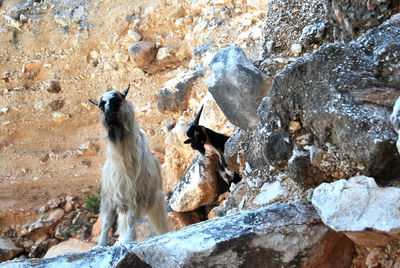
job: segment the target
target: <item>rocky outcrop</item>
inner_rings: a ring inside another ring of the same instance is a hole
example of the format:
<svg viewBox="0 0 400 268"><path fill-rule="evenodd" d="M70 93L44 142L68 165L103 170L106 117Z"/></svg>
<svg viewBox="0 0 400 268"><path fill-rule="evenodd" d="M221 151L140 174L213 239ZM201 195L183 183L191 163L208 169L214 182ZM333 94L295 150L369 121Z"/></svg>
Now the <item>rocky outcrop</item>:
<svg viewBox="0 0 400 268"><path fill-rule="evenodd" d="M289 63L295 61L297 57L308 54L318 48L322 43L332 41L332 28L327 20L327 14L324 2L315 0L311 1L306 0L294 1L287 0L281 1L278 0L268 1L267 14L263 29L263 59L260 63L259 68L266 74L272 77L278 73Z"/></svg>
<svg viewBox="0 0 400 268"><path fill-rule="evenodd" d="M276 204L254 211L245 212L234 216L219 218L190 226L181 230L152 238L140 244L133 243L125 247L112 247L61 256L49 259L40 259L3 263L0 267L19 267L23 266L28 267L35 265L50 267L63 266L61 265L98 267L105 265L116 267L132 266L141 267L198 267L220 266L225 267L291 267L295 266L320 267L348 267L351 262L353 251L353 244L344 236L339 234L320 224L319 217L311 204L298 202Z"/></svg>
<svg viewBox="0 0 400 268"><path fill-rule="evenodd" d="M394 70L400 59L397 46L400 34L400 20L393 19L368 32L359 42L345 45L335 43L323 45L318 51L289 65L274 79L269 98L265 98L259 109L260 128L257 133L263 133L259 139L263 144L265 161L279 167L281 160L289 160L288 157L295 157L288 161L290 175L299 182L307 184L309 178L318 178L319 182L350 177L358 172L375 177L379 183L385 184L392 180L396 180L399 174L400 160L394 145L396 136L388 119L393 105L399 93L389 80L397 79ZM277 150L275 144L282 144ZM311 161L306 160L308 154Z"/></svg>
<svg viewBox="0 0 400 268"><path fill-rule="evenodd" d="M210 67L212 74L207 83L208 89L229 121L233 124L243 129L248 129L257 126L257 109L263 97L267 95L270 87L270 79L257 69L247 57L241 48L234 46L229 46L218 51L210 63Z"/></svg>

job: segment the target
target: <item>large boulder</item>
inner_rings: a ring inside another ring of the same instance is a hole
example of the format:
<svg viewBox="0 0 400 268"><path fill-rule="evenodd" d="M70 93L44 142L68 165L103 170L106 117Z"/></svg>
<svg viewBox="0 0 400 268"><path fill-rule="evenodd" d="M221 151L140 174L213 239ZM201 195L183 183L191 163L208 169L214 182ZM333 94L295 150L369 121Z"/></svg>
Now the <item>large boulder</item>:
<svg viewBox="0 0 400 268"><path fill-rule="evenodd" d="M354 253L352 242L343 235L336 233L320 223L320 219L311 204L298 202L276 204L253 211L246 212L228 217L222 217L192 225L178 231L151 238L141 243L133 243L126 246L119 246L103 248L86 252L74 253L47 259L38 259L26 261L17 261L0 264L0 267L30 267L34 265L50 267L100 267L104 266L119 267L174 267L301 267L349 267Z"/></svg>
<svg viewBox="0 0 400 268"><path fill-rule="evenodd" d="M324 181L330 181L350 177L358 173L375 177L379 183L386 184L397 179L400 173L400 158L395 146L396 134L391 125L389 119L392 107L400 93L395 86L400 82L396 71L400 62L399 46L400 42L400 20L394 18L371 30L357 42L353 42L347 45L337 43L324 45L310 56L302 58L289 65L274 78L269 98L264 98L259 110L260 123L258 133L263 144L265 161L279 167L282 160L289 162L290 175L295 179L306 184L312 179L315 186ZM306 172L298 172L301 167ZM310 162L305 159L309 154ZM296 157L288 161L294 154ZM276 148L276 144L283 145Z"/></svg>
<svg viewBox="0 0 400 268"><path fill-rule="evenodd" d="M270 79L264 75L261 71L257 69L247 57L241 48L234 46L229 46L218 51L210 63L212 74L207 83L208 89L223 112L228 120L233 124L243 129L248 129L257 126L257 108L261 102L263 97L269 94L270 83Z"/></svg>
<svg viewBox="0 0 400 268"><path fill-rule="evenodd" d="M400 259L398 255L400 248L399 242L400 236L400 208L399 204L400 196L400 188L393 187L379 188L373 178L364 176L357 176L347 180L341 180L331 183L323 183L314 190L312 198L312 203L317 210L325 224L334 230L345 234L356 244L359 254L358 258L362 259L361 255L368 256L364 261L372 267L376 267L380 263L384 267L396 267L393 262L400 264ZM392 264L385 264L381 261L385 260L392 261Z"/></svg>
<svg viewBox="0 0 400 268"><path fill-rule="evenodd" d="M400 227L400 207L399 203L400 197L400 188L392 187L378 187L374 179L370 177L362 176L356 176L346 180L341 180L331 183L323 183L314 190L312 198L312 203L319 213L324 224L336 231L349 231L353 232L362 231L369 229L391 233L399 233Z"/></svg>
<svg viewBox="0 0 400 268"><path fill-rule="evenodd" d="M170 205L173 210L177 212L189 212L207 204L213 203L216 199L218 195L218 189L215 171L218 159L216 155L207 155L209 156L198 155L192 162L172 194L170 201Z"/></svg>

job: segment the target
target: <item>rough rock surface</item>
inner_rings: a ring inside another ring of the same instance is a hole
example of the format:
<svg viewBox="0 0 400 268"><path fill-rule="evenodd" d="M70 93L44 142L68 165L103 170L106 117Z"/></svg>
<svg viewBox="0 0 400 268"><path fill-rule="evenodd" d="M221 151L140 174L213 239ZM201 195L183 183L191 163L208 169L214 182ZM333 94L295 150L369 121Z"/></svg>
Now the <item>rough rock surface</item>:
<svg viewBox="0 0 400 268"><path fill-rule="evenodd" d="M157 52L156 44L154 42L144 41L140 41L131 45L128 49L128 51L131 56L132 60L137 67L147 70L151 62L156 58Z"/></svg>
<svg viewBox="0 0 400 268"><path fill-rule="evenodd" d="M326 19L326 10L323 2L315 0L310 1L306 0L295 1L287 0L274 0L268 1L267 18L264 27L264 57L269 57L274 54L282 56L288 56L291 51L292 45L300 43L300 37L302 36L304 28L314 26L314 28L319 28L314 24L323 23ZM324 33L325 29L323 29L319 41L323 38L328 39L325 35L329 33ZM311 50L309 46L307 50Z"/></svg>
<svg viewBox="0 0 400 268"><path fill-rule="evenodd" d="M383 0L375 1L361 0L363 1L355 0L325 0L324 3L327 10L330 23L334 26L335 32L335 39L344 42L348 42L352 40L356 40L369 29L380 24L391 16L394 8L399 5L399 2L395 0Z"/></svg>
<svg viewBox="0 0 400 268"><path fill-rule="evenodd" d="M393 105L399 94L390 81L398 78L396 69L400 60L398 49L400 30L400 19L392 19L371 30L360 41L344 45L336 43L324 45L310 56L302 58L290 65L278 75L274 79L269 98L264 98L259 111L260 127L259 131L266 149L272 141L268 139L282 132L281 143L290 142L296 151L307 151L314 145L314 152L319 152L322 160L319 164L306 164L306 179L300 181L305 182L309 178L318 178L319 182L350 177L359 172L376 178L378 182L384 184L399 177L400 158L394 145L396 136L388 119ZM265 154L266 160L273 161L275 165L279 165L275 158ZM300 124L300 129L290 129L292 121Z"/></svg>
<svg viewBox="0 0 400 268"><path fill-rule="evenodd" d="M209 156L198 155L192 162L172 194L170 201L170 205L173 210L177 212L185 212L192 211L204 205L211 203L216 199L218 192L215 170L217 162L218 161L216 155L207 155Z"/></svg>
<svg viewBox="0 0 400 268"><path fill-rule="evenodd" d="M391 233L398 233L400 229L400 188L392 187L388 187L384 188L378 187L373 178L364 176L358 176L345 180L341 180L331 183L323 183L314 190L312 198L312 203L317 210L323 222L335 231L353 231L351 232L363 231L367 229Z"/></svg>
<svg viewBox="0 0 400 268"><path fill-rule="evenodd" d="M193 84L196 79L204 74L204 71L201 67L196 69L186 70L181 73L175 78L171 80L164 84L158 96L158 102L157 107L160 112L163 113L166 111L175 112L181 112L187 109L188 105L188 102Z"/></svg>
<svg viewBox="0 0 400 268"><path fill-rule="evenodd" d="M212 74L207 83L208 90L209 90L229 121L233 124L241 128L246 129L257 126L257 109L263 97L269 94L270 83L270 79L257 69L247 57L242 49L236 46L229 46L218 51L210 63L210 67Z"/></svg>
<svg viewBox="0 0 400 268"><path fill-rule="evenodd" d="M312 205L298 202L276 204L254 211L245 212L234 216L215 219L190 226L181 230L152 238L140 244L133 243L125 247L110 247L81 253L69 254L49 259L38 259L27 261L17 261L0 264L0 267L7 267L13 265L13 267L40 265L48 267L73 266L99 267L103 265L109 265L115 267L138 265L157 267L208 267L212 266L233 267L290 267L294 266L321 267L346 267L350 265L353 252L353 244L344 236L334 232L319 223L319 218Z"/></svg>
<svg viewBox="0 0 400 268"><path fill-rule="evenodd" d="M395 130L398 134L397 142L396 143L397 149L400 155L400 98L398 98L393 108L393 111L390 117L390 120Z"/></svg>
<svg viewBox="0 0 400 268"><path fill-rule="evenodd" d="M23 248L19 248L15 246L15 245L10 239L6 238L1 238L0 236L0 263L5 261L10 260L23 251Z"/></svg>

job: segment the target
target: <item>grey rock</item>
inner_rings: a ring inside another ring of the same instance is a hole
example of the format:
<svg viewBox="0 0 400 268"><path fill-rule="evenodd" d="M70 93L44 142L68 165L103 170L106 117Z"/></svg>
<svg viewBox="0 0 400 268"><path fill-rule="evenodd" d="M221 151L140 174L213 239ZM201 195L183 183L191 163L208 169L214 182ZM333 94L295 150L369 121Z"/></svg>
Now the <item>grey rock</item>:
<svg viewBox="0 0 400 268"><path fill-rule="evenodd" d="M304 45L311 45L315 43L320 43L324 37L328 22L327 21L323 21L310 25L308 25L303 28L301 36L299 38L300 43Z"/></svg>
<svg viewBox="0 0 400 268"><path fill-rule="evenodd" d="M154 42L146 41L139 41L129 46L128 51L131 56L132 60L135 65L143 70L148 71L150 68L150 64L156 59L157 51L156 45Z"/></svg>
<svg viewBox="0 0 400 268"><path fill-rule="evenodd" d="M326 10L323 2L316 0L301 0L297 1L285 0L272 0L268 2L267 17L264 26L264 57L266 58L278 54L282 56L289 56L291 45L299 42L299 40L303 33L303 29L308 26L323 23L326 19ZM321 36L329 41L330 38L328 29L322 32L326 35ZM304 42L306 52L307 51L311 51L311 43ZM313 33L308 35L315 36Z"/></svg>
<svg viewBox="0 0 400 268"><path fill-rule="evenodd" d="M400 133L400 96L396 101L394 106L393 109L392 113L390 116L390 120L392 125L397 133Z"/></svg>
<svg viewBox="0 0 400 268"><path fill-rule="evenodd" d="M263 98L268 94L270 86L270 80L247 59L245 54L241 48L234 46L229 46L218 51L210 63L212 74L210 78L207 82L208 89L227 118L231 123L243 129L254 128L257 124L257 109Z"/></svg>
<svg viewBox="0 0 400 268"><path fill-rule="evenodd" d="M324 223L335 231L347 231L358 232L368 229L395 234L400 234L400 212L398 208L398 201L400 197L400 188L393 187L379 188L374 179L370 177L362 176L358 176L345 180L341 180L330 183L323 183L314 190L312 198L312 203L317 210Z"/></svg>
<svg viewBox="0 0 400 268"><path fill-rule="evenodd" d="M400 98L398 98L393 108L393 111L390 117L390 120L395 130L398 134L397 143L396 141L396 146L399 153L400 155Z"/></svg>
<svg viewBox="0 0 400 268"><path fill-rule="evenodd" d="M194 57L200 57L206 53L207 52L215 49L215 45L213 43L209 42L202 44L198 46L194 49L192 54L193 54Z"/></svg>
<svg viewBox="0 0 400 268"><path fill-rule="evenodd" d="M158 100L157 107L160 112L163 113L166 111L179 112L186 110L188 105L188 101L190 96L191 90L195 81L204 74L204 68L197 68L195 69L186 70L178 74L177 78L170 80L164 84L158 96Z"/></svg>
<svg viewBox="0 0 400 268"><path fill-rule="evenodd" d="M289 160L289 157L290 159L292 153L293 145L288 139L288 134L287 134L282 131L277 131L279 132L275 132L271 133L267 139L264 146L264 158L267 160L276 161L285 160Z"/></svg>
<svg viewBox="0 0 400 268"><path fill-rule="evenodd" d="M146 267L146 264L153 267L294 267L319 265L319 267L348 267L352 261L353 243L343 235L334 232L325 226L320 224L320 220L314 208L308 203L292 202L271 205L254 211L250 211L228 217L222 217L192 225L178 231L151 238L141 243L133 243L126 246L117 246L77 253L73 253L48 259L37 259L26 261L17 261L0 264L0 267L31 267L35 265L50 267Z"/></svg>
<svg viewBox="0 0 400 268"><path fill-rule="evenodd" d="M288 167L289 175L295 180L301 182L306 179L307 174L306 173L307 167L310 162L310 156L308 151L297 150L293 150L293 154L289 160L288 163Z"/></svg>
<svg viewBox="0 0 400 268"><path fill-rule="evenodd" d="M294 115L298 118L301 126L312 135L309 140L316 146L323 150L324 159L317 167L322 173L320 177L339 179L353 176L359 172L376 178L380 184L384 184L396 179L400 173L400 158L395 148L396 135L389 121L392 106L397 98L396 89L390 87L388 78L391 74L388 67L398 64L400 55L397 46L400 42L400 20L392 19L371 30L357 42L353 42L348 45L338 44L325 44L318 50L308 57L304 57L289 65L278 75L274 79L269 98L268 103L264 105L269 111L259 112L260 127L267 128L259 135L281 131L287 131L290 121ZM296 137L293 135L288 140L293 143Z"/></svg>
<svg viewBox="0 0 400 268"><path fill-rule="evenodd" d="M94 250L78 252L62 255L51 258L41 258L17 261L13 261L0 263L0 267L8 268L31 267L47 267L51 268L66 267L86 267L90 268L101 267L118 267L119 263L121 267L151 267L141 260L133 253L125 247L119 246L117 247L107 247ZM129 261L129 265L130 266L125 262Z"/></svg>
<svg viewBox="0 0 400 268"><path fill-rule="evenodd" d="M34 232L42 228L47 228L54 225L63 218L64 214L65 214L63 209L59 208L58 208L42 216L35 222L30 224L29 227L28 231L30 232Z"/></svg>
<svg viewBox="0 0 400 268"><path fill-rule="evenodd" d="M356 40L369 29L379 25L384 21L391 17L394 7L399 4L394 0L381 0L377 1L361 0L325 0L324 2L328 15L329 22L334 26L335 36L335 40L341 41L346 43L352 40Z"/></svg>

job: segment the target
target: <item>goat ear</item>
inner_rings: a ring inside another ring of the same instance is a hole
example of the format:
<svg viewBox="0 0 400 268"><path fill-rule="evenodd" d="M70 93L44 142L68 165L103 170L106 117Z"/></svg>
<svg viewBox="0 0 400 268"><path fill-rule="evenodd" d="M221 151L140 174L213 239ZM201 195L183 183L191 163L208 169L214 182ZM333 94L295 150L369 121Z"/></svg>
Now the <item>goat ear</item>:
<svg viewBox="0 0 400 268"><path fill-rule="evenodd" d="M89 102L97 106L99 106L99 105L98 101L97 101L93 99L89 99Z"/></svg>
<svg viewBox="0 0 400 268"><path fill-rule="evenodd" d="M125 99L129 91L130 85L130 83L127 88L121 93L122 97Z"/></svg>
<svg viewBox="0 0 400 268"><path fill-rule="evenodd" d="M190 139L188 139L184 141L184 144L189 144L193 141Z"/></svg>

